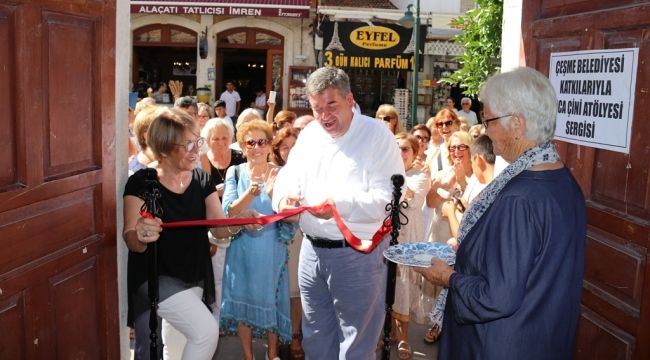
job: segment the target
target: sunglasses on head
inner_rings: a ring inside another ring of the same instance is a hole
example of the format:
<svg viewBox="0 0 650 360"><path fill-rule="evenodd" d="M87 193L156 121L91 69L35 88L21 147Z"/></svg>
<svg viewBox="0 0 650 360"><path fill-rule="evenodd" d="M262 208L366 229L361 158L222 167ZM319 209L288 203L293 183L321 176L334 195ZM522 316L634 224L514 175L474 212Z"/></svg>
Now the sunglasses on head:
<svg viewBox="0 0 650 360"><path fill-rule="evenodd" d="M262 139L257 139L259 140L251 139L247 140L245 143L247 148L254 148L256 144L259 147L264 147L269 144L269 140L264 138Z"/></svg>
<svg viewBox="0 0 650 360"><path fill-rule="evenodd" d="M449 121L440 122L436 122L435 124L436 128L442 128L444 126L449 127L453 125L453 120L447 120Z"/></svg>

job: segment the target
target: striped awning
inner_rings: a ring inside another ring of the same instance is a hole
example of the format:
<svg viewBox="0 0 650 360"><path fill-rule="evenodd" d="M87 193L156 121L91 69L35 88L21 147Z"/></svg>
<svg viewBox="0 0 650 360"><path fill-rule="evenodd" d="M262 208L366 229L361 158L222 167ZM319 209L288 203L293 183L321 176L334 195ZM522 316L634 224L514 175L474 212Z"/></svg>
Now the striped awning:
<svg viewBox="0 0 650 360"><path fill-rule="evenodd" d="M309 17L309 0L210 0L206 1L186 0L131 0L131 13L173 15L179 14L202 15L243 16L265 16L298 18Z"/></svg>

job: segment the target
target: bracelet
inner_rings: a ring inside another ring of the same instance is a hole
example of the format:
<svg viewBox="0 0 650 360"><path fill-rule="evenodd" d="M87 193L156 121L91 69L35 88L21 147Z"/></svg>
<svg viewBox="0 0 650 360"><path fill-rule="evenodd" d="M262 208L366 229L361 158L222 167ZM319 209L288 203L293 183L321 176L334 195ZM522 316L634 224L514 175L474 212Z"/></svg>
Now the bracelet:
<svg viewBox="0 0 650 360"><path fill-rule="evenodd" d="M232 232L232 231L229 226L229 225L226 227L229 234L230 233L231 235L235 235L239 233L241 230L241 226L236 232Z"/></svg>

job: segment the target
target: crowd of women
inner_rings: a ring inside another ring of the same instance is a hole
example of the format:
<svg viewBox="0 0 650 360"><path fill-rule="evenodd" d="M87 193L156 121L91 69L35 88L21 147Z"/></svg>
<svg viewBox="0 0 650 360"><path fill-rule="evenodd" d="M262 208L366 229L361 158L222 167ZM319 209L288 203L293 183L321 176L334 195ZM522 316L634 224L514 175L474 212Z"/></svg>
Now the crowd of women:
<svg viewBox="0 0 650 360"><path fill-rule="evenodd" d="M268 215L273 212L270 205L274 181L279 168L284 164L300 130L311 120L304 116L294 125L296 114L284 110L263 120L261 111L246 108L239 116L235 128L230 118L223 115L221 102L215 104L216 118L208 105L194 102L192 98L180 98L173 109L158 106L150 99L141 100L136 107L132 126L134 143L139 149L129 160L130 177L125 188L124 235L129 251L128 279L129 295L129 324L135 328L135 359L149 359L149 320L146 272L148 243L158 241L160 290L158 315L163 319L160 324L161 356L171 359L190 359L211 358L217 346L219 332L237 334L240 339L245 359L252 359L252 336L265 336L268 340L268 359L277 359L279 343L290 343L292 358L303 358L300 342L300 301L296 278L297 260L301 237L296 224L280 222L264 226L259 225L218 227L203 231L200 227L161 231L160 222ZM155 169L160 183L161 219L142 218L140 212L147 190L144 168Z"/></svg>
<svg viewBox="0 0 650 360"><path fill-rule="evenodd" d="M160 109L152 105L138 105L133 124L134 138L140 151L130 160L131 175L124 193L124 238L130 251L128 264L129 324L136 329L136 358L146 359L149 339L146 266L148 245L157 240L159 255L160 300L158 314L162 319L162 342L166 359L210 359L215 352L220 333L238 334L245 359L253 359L252 337L266 337L268 344L268 359L279 359L278 344L290 344L292 359L304 357L300 343L300 297L296 277L297 260L302 236L295 223L282 221L263 226L258 225L161 229L160 222L272 215L271 201L275 179L307 119L284 110L274 114L272 103L265 120L257 109L243 110L234 127L230 119L213 115L210 106L193 103L196 111ZM424 124L416 125L407 133L393 105L380 105L375 118L386 124L400 150L406 175L404 192L408 222L399 235L399 242L435 242L448 244L455 250L468 231L461 226L476 219L463 220L467 211L482 192L505 167L509 181L513 176L507 162L518 164L529 149L548 155L545 145L550 138L549 125L534 125L534 121L549 121L528 115L526 106L539 106L523 98L516 116L505 108L511 105L491 99L489 114L505 114L484 120L482 125L468 126L455 109L444 108ZM413 354L407 338L409 321L431 325L423 337L426 342L435 343L443 333L445 296L438 297L443 287L449 287L452 277L446 268L419 270L399 265L395 303L393 307L394 335L399 357L406 360ZM160 185L161 214L157 220L139 216L147 188L144 168L155 168ZM494 131L506 126L515 128L526 121L529 131L503 137ZM488 123L496 120L491 131L485 134ZM500 84L496 91L507 91L507 86ZM583 274L577 265L575 277ZM320 126L316 121L308 126Z"/></svg>

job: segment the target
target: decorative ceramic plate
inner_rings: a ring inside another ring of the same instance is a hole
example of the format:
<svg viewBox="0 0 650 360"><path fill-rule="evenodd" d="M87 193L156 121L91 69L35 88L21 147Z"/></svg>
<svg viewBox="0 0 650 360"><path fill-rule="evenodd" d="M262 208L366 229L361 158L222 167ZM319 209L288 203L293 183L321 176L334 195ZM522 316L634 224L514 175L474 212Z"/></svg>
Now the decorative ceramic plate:
<svg viewBox="0 0 650 360"><path fill-rule="evenodd" d="M391 261L402 265L418 267L426 267L430 266L432 257L438 258L446 262L447 264L452 265L455 263L455 253L449 245L443 243L421 242L416 243L405 243L392 246L383 252L384 257Z"/></svg>

